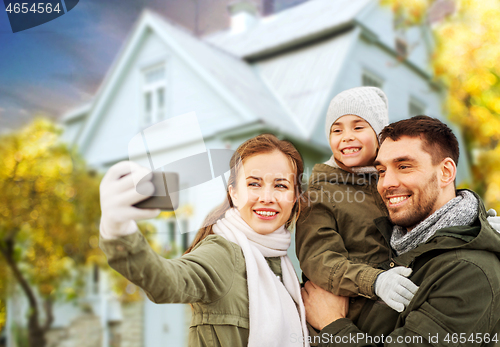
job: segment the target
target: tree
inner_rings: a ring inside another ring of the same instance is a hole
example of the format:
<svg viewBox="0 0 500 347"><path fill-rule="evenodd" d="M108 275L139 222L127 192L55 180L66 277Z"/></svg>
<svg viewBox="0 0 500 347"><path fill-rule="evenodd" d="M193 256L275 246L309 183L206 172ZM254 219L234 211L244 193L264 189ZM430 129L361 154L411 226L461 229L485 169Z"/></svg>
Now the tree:
<svg viewBox="0 0 500 347"><path fill-rule="evenodd" d="M11 279L15 280L28 300L29 305L28 320L28 339L31 347L42 347L46 344L44 335L53 321L52 305L55 300L76 295L70 281L79 265L86 264L89 260L104 262L102 254L98 248L98 225L100 213L99 198L99 177L93 172L88 170L83 160L58 139L61 131L52 121L38 119L24 129L0 137L0 230L0 282L3 288ZM46 318L42 321L42 307Z"/></svg>
<svg viewBox="0 0 500 347"><path fill-rule="evenodd" d="M5 281L0 280L0 338L1 340L2 333L5 326L6 320L6 303L5 299L6 295L6 283L3 282ZM2 279L6 277L5 271L5 267L4 269L0 264L0 279Z"/></svg>
<svg viewBox="0 0 500 347"><path fill-rule="evenodd" d="M473 179L470 186L484 198L487 206L500 210L500 145L500 21L500 0L384 0L383 3L389 4L399 18L403 18L400 25L432 25L436 43L436 48L431 60L436 78L447 86L447 95L444 107L449 119L459 126L466 143L466 153L472 164Z"/></svg>
<svg viewBox="0 0 500 347"><path fill-rule="evenodd" d="M7 135L0 136L0 229L0 317L0 334L5 322L5 298L16 282L28 300L30 309L28 313L28 339L31 347L44 347L46 343L44 336L53 321L53 303L58 300L68 300L80 297L79 289L83 289L86 269L93 265L109 270L104 254L98 247L100 210L99 195L100 176L88 168L82 158L58 139L62 131L52 121L38 119L24 129ZM142 299L139 289L115 271L111 270L112 287L122 302L132 302ZM168 250L162 248L155 240L156 228L148 222L139 222L139 228L153 248L164 257L169 258L178 253L176 248ZM188 214L191 210L186 206L179 209L177 213ZM159 218L173 218L173 213L164 212ZM44 316L40 311L43 306Z"/></svg>

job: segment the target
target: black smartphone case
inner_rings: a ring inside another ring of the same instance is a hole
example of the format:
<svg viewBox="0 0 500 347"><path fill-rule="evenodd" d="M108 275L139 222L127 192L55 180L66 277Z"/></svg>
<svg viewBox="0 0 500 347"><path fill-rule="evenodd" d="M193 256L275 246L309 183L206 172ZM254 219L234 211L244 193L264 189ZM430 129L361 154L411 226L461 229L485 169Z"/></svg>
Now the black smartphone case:
<svg viewBox="0 0 500 347"><path fill-rule="evenodd" d="M177 173L157 171L153 171L153 175L152 182L155 188L155 191L154 195L134 205L136 207L146 209L158 209L172 211L178 208L179 202L179 177Z"/></svg>

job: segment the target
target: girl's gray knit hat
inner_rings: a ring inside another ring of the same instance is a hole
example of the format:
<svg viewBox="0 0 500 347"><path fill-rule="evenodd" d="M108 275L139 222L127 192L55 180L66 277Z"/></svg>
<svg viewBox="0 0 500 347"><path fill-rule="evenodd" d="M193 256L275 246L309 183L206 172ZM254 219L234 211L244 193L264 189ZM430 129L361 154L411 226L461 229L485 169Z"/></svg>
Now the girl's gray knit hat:
<svg viewBox="0 0 500 347"><path fill-rule="evenodd" d="M388 100L385 94L381 89L374 87L357 87L342 92L335 96L330 103L327 113L325 127L328 141L330 137L331 125L344 115L355 115L360 117L367 121L376 133L377 137L385 126L389 124L388 113Z"/></svg>

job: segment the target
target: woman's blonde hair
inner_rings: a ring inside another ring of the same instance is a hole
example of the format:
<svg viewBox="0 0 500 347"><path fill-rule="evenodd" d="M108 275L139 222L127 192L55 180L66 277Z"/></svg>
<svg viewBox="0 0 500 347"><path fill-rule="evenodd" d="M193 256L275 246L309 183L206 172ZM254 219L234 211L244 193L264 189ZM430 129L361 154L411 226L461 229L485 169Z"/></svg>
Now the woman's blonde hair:
<svg viewBox="0 0 500 347"><path fill-rule="evenodd" d="M284 154L290 161L294 170L294 189L296 201L292 209L291 216L284 225L288 227L295 222L298 217L305 202L305 197L302 190L302 178L304 169L302 157L293 144L285 140L280 140L275 136L271 134L262 134L252 138L240 145L231 158L230 163L230 175L227 183L227 187L231 186L235 188L238 169L245 160L256 155L278 151ZM200 228L191 246L186 250L185 254L190 252L196 245L209 235L214 234L213 230L213 226L219 219L223 218L227 210L234 207L228 190L226 191L226 198L223 203L213 210L207 217L204 222L204 227Z"/></svg>

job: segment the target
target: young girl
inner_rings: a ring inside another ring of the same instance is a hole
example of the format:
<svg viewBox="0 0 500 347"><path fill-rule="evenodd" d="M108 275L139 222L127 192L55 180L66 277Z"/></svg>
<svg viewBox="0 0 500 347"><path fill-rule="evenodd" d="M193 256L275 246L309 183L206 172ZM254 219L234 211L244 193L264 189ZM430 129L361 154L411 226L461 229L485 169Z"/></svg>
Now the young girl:
<svg viewBox="0 0 500 347"><path fill-rule="evenodd" d="M350 297L348 318L355 322L366 299L375 299L379 297L392 308L401 312L410 301L418 287L405 277L410 276L411 270L403 267L397 267L385 272L377 268L378 265L389 260L389 243L377 229L373 219L387 215L386 208L377 191L377 174L373 164L379 147L378 135L388 122L388 105L387 98L381 89L373 87L360 87L344 91L332 99L326 117L326 132L333 154L330 160L323 164L314 165L307 193L311 202L302 214L297 224L296 243L297 254L304 275L315 284L337 295Z"/></svg>
<svg viewBox="0 0 500 347"><path fill-rule="evenodd" d="M193 312L189 335L189 346L308 346L304 307L301 299L299 283L287 253L291 238L288 228L300 212L302 200L300 178L303 171L303 164L299 153L290 143L278 140L274 135L260 135L243 143L237 150L230 163L231 170L228 185L227 200L208 217L204 228L200 229L192 245L181 258L172 260L164 259L156 254L138 231L134 219L151 218L158 214L158 210L140 210L131 206L146 197L137 194L129 172L143 169L127 161L112 166L101 182L101 247L107 256L109 265L143 289L151 300L157 303L191 303Z"/></svg>

